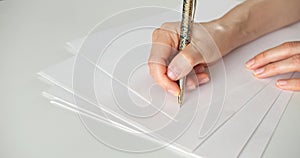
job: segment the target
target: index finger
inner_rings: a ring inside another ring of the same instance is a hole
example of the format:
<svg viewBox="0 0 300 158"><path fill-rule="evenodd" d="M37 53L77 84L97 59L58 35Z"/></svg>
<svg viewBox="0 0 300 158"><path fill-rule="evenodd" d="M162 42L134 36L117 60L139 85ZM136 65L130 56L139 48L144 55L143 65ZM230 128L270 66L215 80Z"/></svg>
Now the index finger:
<svg viewBox="0 0 300 158"><path fill-rule="evenodd" d="M152 45L150 59L161 58L167 61L172 55L173 57L178 48L179 39L179 35L175 32L164 28L154 29L152 36Z"/></svg>
<svg viewBox="0 0 300 158"><path fill-rule="evenodd" d="M296 42L289 42L282 44L278 46L265 51L257 55L246 63L246 66L250 69L252 70L263 66L272 62L273 62L285 59L297 54L300 54L300 42L298 41L294 41Z"/></svg>
<svg viewBox="0 0 300 158"><path fill-rule="evenodd" d="M153 77L157 84L161 86L161 87L175 96L176 96L179 94L179 90L180 91L177 83L169 79L167 75L167 67L166 65L161 63L149 62L149 67L151 76Z"/></svg>

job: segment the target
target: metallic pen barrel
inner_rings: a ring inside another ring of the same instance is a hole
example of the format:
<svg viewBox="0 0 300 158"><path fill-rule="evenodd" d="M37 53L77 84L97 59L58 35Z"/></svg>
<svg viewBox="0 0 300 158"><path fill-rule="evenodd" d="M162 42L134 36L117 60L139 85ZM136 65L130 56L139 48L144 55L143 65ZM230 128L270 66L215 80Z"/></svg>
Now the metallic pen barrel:
<svg viewBox="0 0 300 158"><path fill-rule="evenodd" d="M195 8L196 4L196 0L183 0L182 18L181 23L180 41L179 46L179 51L182 51L191 41L191 30L194 19ZM186 77L184 77L179 80L179 82L180 92L178 96L178 102L182 107L184 94L185 89L185 85Z"/></svg>

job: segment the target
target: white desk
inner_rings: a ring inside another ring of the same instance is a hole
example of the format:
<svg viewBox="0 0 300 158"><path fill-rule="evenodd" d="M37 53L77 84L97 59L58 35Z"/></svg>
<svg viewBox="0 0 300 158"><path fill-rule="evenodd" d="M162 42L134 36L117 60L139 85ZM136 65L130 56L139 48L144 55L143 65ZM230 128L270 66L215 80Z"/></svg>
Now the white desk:
<svg viewBox="0 0 300 158"><path fill-rule="evenodd" d="M177 154L165 149L155 152L143 154L130 154L116 151L105 146L94 139L83 127L76 114L70 112L56 107L48 103L48 101L41 96L41 91L48 87L36 78L36 72L52 64L65 59L70 56L68 52L63 47L66 41L79 37L84 36L93 26L106 17L122 9L127 9L133 7L149 5L158 5L166 7L175 8L180 2L172 0L146 0L142 1L138 0L112 0L108 1L90 0L86 1L72 0L54 0L50 1L32 0L23 1L7 0L5 1L0 1L0 70L1 74L0 81L0 157L11 158L41 158L51 158L55 157L59 158L104 157L179 157ZM276 157L300 157L300 152L299 148L300 144L300 95L299 93L294 96L265 154L265 157L275 158Z"/></svg>

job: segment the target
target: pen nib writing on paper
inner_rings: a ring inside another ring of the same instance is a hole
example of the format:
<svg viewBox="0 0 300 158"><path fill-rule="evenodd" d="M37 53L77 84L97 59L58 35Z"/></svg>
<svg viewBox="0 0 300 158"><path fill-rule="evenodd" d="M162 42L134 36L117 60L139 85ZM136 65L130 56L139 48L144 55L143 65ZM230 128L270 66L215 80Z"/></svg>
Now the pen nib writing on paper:
<svg viewBox="0 0 300 158"><path fill-rule="evenodd" d="M195 10L196 4L196 0L183 0L182 18L181 23L180 40L179 51L181 51L190 43L191 39L191 29L194 19ZM178 103L180 106L180 108L183 104L183 100L185 88L186 77L184 77L179 80L179 82L180 92L178 96Z"/></svg>

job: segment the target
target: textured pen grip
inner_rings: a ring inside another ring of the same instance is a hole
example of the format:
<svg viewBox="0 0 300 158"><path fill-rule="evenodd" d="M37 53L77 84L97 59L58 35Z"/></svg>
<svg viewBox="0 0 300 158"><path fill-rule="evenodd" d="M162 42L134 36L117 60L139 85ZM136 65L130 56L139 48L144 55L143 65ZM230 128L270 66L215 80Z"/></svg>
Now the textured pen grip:
<svg viewBox="0 0 300 158"><path fill-rule="evenodd" d="M182 20L181 23L180 41L179 48L180 52L182 50L190 43L191 39L191 29L193 21L194 15L194 11L195 0L183 0Z"/></svg>
<svg viewBox="0 0 300 158"><path fill-rule="evenodd" d="M191 34L192 22L193 24L195 10L196 0L183 0L183 5L182 16L181 25L180 40L179 47L179 51L183 50L191 41ZM180 107L183 103L183 98L185 89L185 85L186 77L184 77L179 80L179 82L180 92L178 98L178 102L180 105Z"/></svg>

